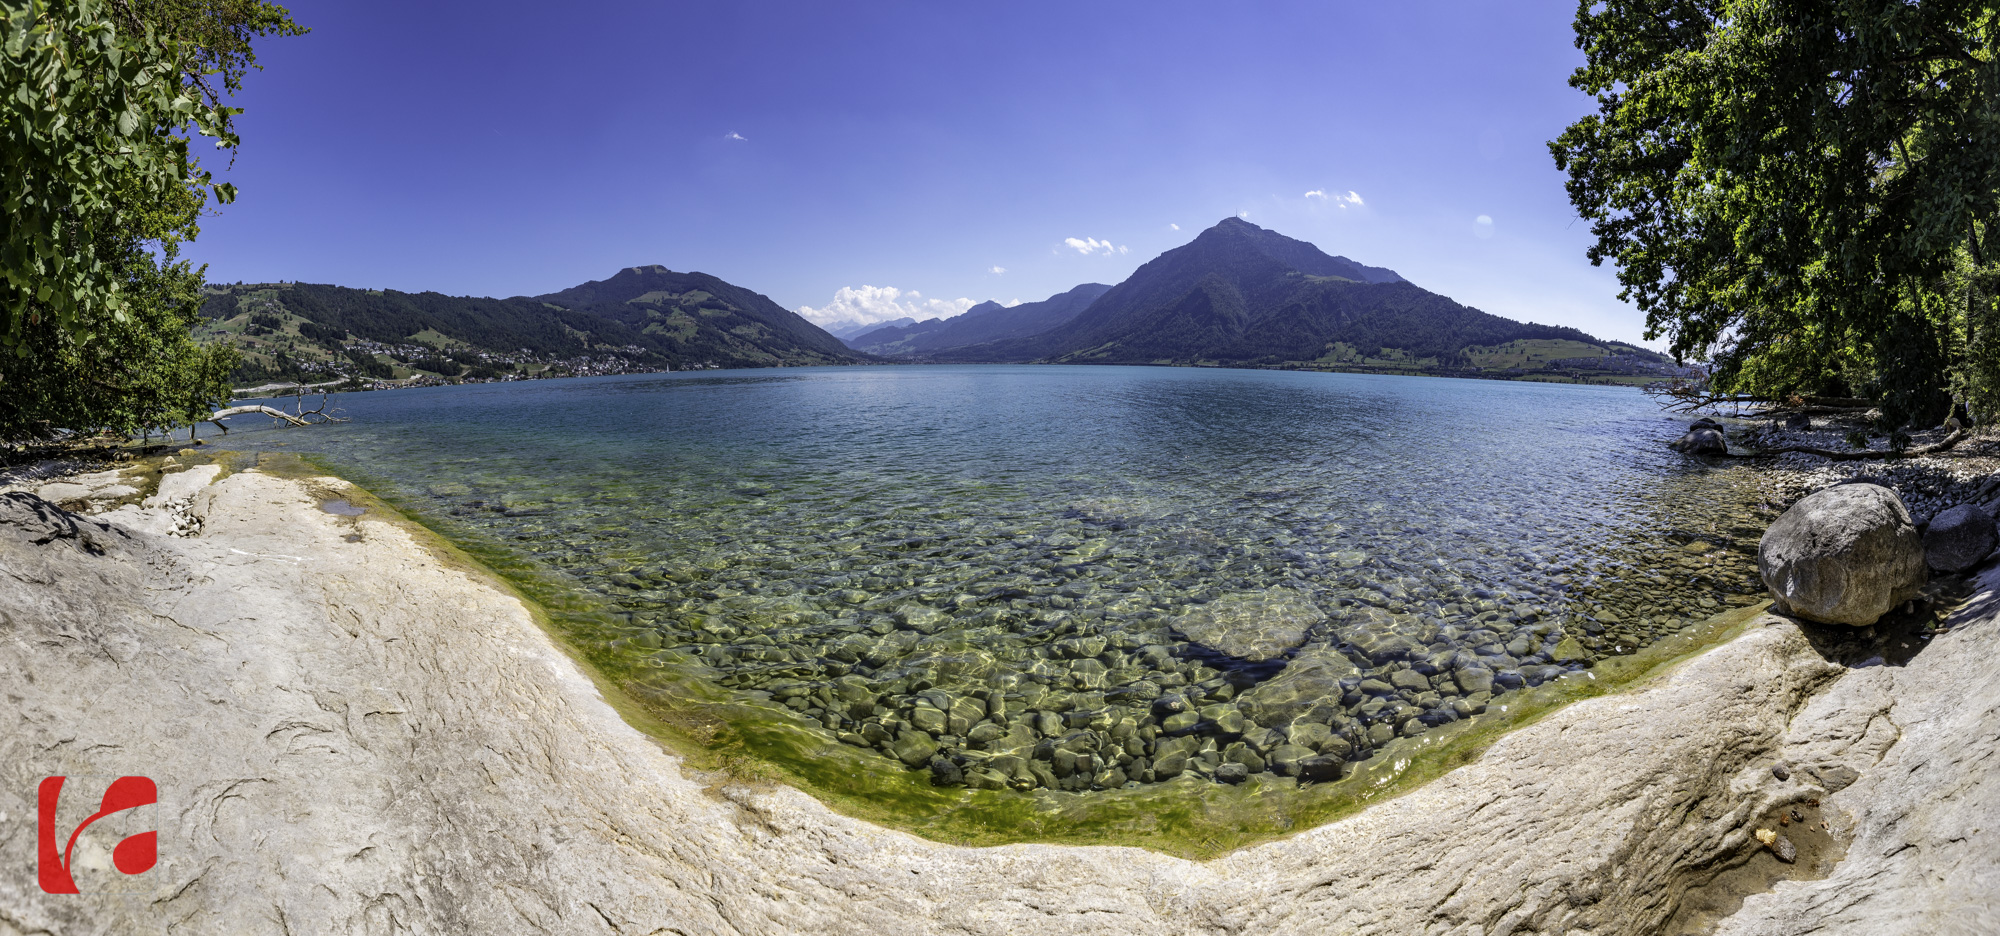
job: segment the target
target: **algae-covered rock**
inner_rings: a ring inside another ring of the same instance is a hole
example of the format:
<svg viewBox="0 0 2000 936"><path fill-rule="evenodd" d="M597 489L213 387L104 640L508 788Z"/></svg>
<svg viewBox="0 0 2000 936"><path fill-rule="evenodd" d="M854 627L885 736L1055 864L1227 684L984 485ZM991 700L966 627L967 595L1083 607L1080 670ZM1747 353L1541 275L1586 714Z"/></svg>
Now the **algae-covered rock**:
<svg viewBox="0 0 2000 936"><path fill-rule="evenodd" d="M1858 483L1833 486L1794 503L1762 536L1758 554L1759 572L1773 596L1775 610L1824 623L1869 626L1898 604L1915 597L1927 578L1923 543L1903 502L1892 490L1873 484Z"/></svg>

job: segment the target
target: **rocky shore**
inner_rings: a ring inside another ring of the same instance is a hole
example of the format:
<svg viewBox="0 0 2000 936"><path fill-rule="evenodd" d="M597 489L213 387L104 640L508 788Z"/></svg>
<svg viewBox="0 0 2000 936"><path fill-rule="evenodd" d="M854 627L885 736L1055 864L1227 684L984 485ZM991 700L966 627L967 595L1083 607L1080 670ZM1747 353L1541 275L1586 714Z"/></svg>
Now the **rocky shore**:
<svg viewBox="0 0 2000 936"><path fill-rule="evenodd" d="M1463 768L1343 820L1201 863L1132 848L945 845L849 819L798 792L695 771L624 720L506 587L393 516L339 480L180 466L30 481L0 498L0 685L10 703L0 754L0 933L302 932L821 933L1755 933L1980 933L2000 930L2000 788L1987 781L2000 761L2000 685L1990 663L2000 644L2000 571L1988 565L1964 582L1958 607L1927 631L1836 631L1762 614L1738 637L1629 692L1582 701L1504 737ZM116 892L46 895L36 883L35 787L46 776L148 775L158 783L158 866L127 879L111 866L111 840L80 836L78 882ZM1795 851L1785 863L1757 831L1781 830Z"/></svg>

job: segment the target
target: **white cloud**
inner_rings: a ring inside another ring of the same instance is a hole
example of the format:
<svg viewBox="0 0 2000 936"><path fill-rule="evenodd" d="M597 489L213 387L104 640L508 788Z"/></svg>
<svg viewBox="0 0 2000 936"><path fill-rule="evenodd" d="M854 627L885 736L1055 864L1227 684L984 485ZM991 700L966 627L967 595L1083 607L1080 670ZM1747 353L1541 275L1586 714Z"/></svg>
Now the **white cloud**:
<svg viewBox="0 0 2000 936"><path fill-rule="evenodd" d="M1249 217L1249 213L1246 209L1238 213L1237 217L1240 219L1247 220Z"/></svg>
<svg viewBox="0 0 2000 936"><path fill-rule="evenodd" d="M1169 226L1170 230L1176 231L1180 230L1180 226L1176 223L1170 223Z"/></svg>
<svg viewBox="0 0 2000 936"><path fill-rule="evenodd" d="M1316 189L1305 192L1303 197L1308 198L1319 198L1323 200L1327 198L1326 192L1322 189Z"/></svg>
<svg viewBox="0 0 2000 936"><path fill-rule="evenodd" d="M1495 232L1495 222L1489 215L1481 214L1474 219L1474 232L1475 236L1482 239L1491 238Z"/></svg>
<svg viewBox="0 0 2000 936"><path fill-rule="evenodd" d="M990 268L990 273L997 275L1002 275L1006 273L1006 268L996 265Z"/></svg>
<svg viewBox="0 0 2000 936"><path fill-rule="evenodd" d="M1362 197L1350 189L1345 196L1338 199L1344 204L1350 204L1361 207L1364 203Z"/></svg>
<svg viewBox="0 0 2000 936"><path fill-rule="evenodd" d="M1070 237L1063 241L1064 245L1086 256L1100 253L1105 255L1124 254L1128 252L1128 247L1115 245L1108 241L1103 241L1093 238L1085 238L1081 239Z"/></svg>
<svg viewBox="0 0 2000 936"><path fill-rule="evenodd" d="M725 135L724 139L731 141L747 141L745 137L734 131L731 131Z"/></svg>
<svg viewBox="0 0 2000 936"><path fill-rule="evenodd" d="M922 320L956 316L976 304L974 300L963 298L947 300L926 298L914 290L905 292L894 287L879 287L864 285L859 287L841 287L827 305L820 307L801 306L797 311L799 315L824 328L874 323L906 317Z"/></svg>

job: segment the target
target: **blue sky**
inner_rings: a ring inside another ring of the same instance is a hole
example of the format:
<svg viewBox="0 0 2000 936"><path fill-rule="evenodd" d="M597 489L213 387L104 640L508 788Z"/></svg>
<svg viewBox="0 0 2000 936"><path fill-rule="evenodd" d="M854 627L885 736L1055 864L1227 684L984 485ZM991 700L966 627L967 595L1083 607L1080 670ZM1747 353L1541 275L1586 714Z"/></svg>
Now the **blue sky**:
<svg viewBox="0 0 2000 936"><path fill-rule="evenodd" d="M1584 260L1589 228L1572 213L1544 144L1590 106L1565 80L1577 63L1570 2L1248 3L446 3L301 0L290 7L311 35L267 42L241 103L244 147L225 176L243 189L239 201L208 221L190 252L217 282L290 280L494 296L547 293L645 262L714 274L818 317L945 313L984 299L1035 300L1088 281L1110 283L1231 214L1366 263L1391 267L1418 284L1489 312L1637 340L1640 316L1617 300L1614 275Z"/></svg>

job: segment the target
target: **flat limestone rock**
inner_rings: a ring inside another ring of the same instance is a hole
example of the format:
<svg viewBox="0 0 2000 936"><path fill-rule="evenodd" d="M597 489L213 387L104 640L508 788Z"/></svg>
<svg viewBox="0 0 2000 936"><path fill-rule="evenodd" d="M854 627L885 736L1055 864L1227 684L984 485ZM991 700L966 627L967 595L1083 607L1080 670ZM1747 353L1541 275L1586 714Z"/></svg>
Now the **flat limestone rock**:
<svg viewBox="0 0 2000 936"><path fill-rule="evenodd" d="M144 506L150 508L163 507L192 497L215 480L222 470L220 465L209 464L196 466L183 470L164 474L155 494L145 500Z"/></svg>
<svg viewBox="0 0 2000 936"><path fill-rule="evenodd" d="M1309 630L1326 620L1326 615L1302 594L1288 588L1274 588L1263 592L1227 595L1186 612L1174 624L1175 629L1190 640L1215 651L1253 662L1274 658L1302 644Z"/></svg>
<svg viewBox="0 0 2000 936"><path fill-rule="evenodd" d="M34 834L22 825L0 844L0 918L10 930L72 934L465 932L790 934L1359 934L1656 933L1716 866L1751 856L1759 816L1815 797L1851 847L1827 880L1783 882L1720 923L1723 934L2000 932L2000 867L1990 837L1999 826L2000 686L1989 666L2000 646L2000 573L1987 572L1972 604L1906 666L1848 670L1822 659L1791 621L1765 615L1740 636L1628 691L1581 701L1500 738L1468 765L1341 820L1200 863L1137 848L1022 845L974 848L934 842L846 817L794 789L701 776L622 720L514 596L426 547L388 517L334 517L316 506L337 480L290 481L251 471L224 478L193 496L194 535L161 537L69 522L26 502L0 522L0 811L30 823L41 778L102 776L147 775L158 783L159 862L129 899L45 894L36 885ZM110 840L85 834L86 880L103 884ZM1796 766L1781 782L1771 764Z"/></svg>

